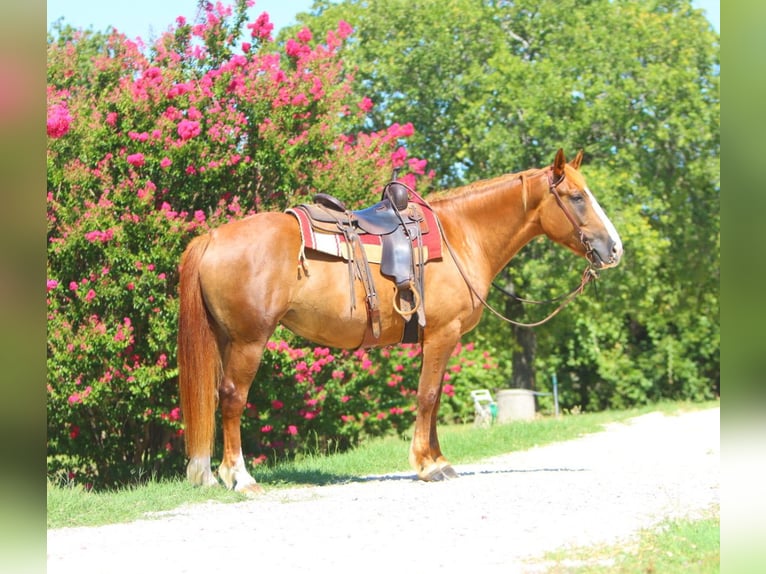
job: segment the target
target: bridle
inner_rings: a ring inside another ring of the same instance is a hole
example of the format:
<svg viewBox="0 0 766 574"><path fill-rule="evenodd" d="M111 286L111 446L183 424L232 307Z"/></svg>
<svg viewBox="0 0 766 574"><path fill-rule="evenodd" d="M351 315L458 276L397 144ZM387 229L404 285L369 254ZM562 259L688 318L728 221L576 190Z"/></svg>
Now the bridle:
<svg viewBox="0 0 766 574"><path fill-rule="evenodd" d="M479 294L470 281L446 236L438 218L437 222L444 242L463 279L471 292L489 311L502 320L516 326L530 328L544 324L558 314L562 309L583 292L587 283L599 276L593 266L592 254L597 254L586 237L582 228L565 204L556 188L565 178L565 174L554 181L551 170L546 172L549 185L549 190L553 195L557 203L578 234L581 242L585 248L586 252L585 256L589 263L582 275L580 283L577 287L565 295L556 299L563 301L557 308L542 320L531 323L518 322L505 316L495 309ZM543 302L518 299L524 302L537 303Z"/></svg>
<svg viewBox="0 0 766 574"><path fill-rule="evenodd" d="M558 185L562 183L565 178L565 174L563 172L557 181L553 181L552 170L546 172L548 180L550 193L553 195L557 203L578 234L580 241L585 249L585 256L588 261L593 264L592 256L595 254L600 259L597 253L593 248L585 235L584 231L562 199L557 189Z"/></svg>

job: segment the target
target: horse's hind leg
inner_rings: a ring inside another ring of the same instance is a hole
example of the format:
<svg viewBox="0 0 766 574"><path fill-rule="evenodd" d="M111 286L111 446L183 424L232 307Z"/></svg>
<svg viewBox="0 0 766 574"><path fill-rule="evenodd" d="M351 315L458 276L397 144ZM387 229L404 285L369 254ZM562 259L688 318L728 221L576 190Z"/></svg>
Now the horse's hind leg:
<svg viewBox="0 0 766 574"><path fill-rule="evenodd" d="M219 399L222 416L223 436L223 457L219 472L219 476L226 486L237 491L256 493L262 490L247 470L241 447L241 417L245 408L250 387L260 364L265 345L265 339L263 342L229 343L224 354L223 376L219 392Z"/></svg>

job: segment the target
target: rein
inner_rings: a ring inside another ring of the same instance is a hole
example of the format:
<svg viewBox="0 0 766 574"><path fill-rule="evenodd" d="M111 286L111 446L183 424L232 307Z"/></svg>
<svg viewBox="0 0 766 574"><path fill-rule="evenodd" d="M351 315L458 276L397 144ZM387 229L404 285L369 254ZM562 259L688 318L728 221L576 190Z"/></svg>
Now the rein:
<svg viewBox="0 0 766 574"><path fill-rule="evenodd" d="M586 256L589 260L589 264L583 272L580 284L567 294L552 301L562 300L561 304L552 312L541 320L531 323L518 322L505 316L490 305L477 291L470 281L460 261L448 240L439 219L437 221L444 243L453 259L459 272L472 294L481 302L483 306L500 319L515 326L530 328L542 325L554 317L575 298L584 291L586 285L592 280L598 277L597 273L590 264L590 256L594 251L585 237L584 233L562 200L556 188L563 181L564 175L555 183L548 172L549 190L554 196L559 206L572 224L579 235L580 240L586 249ZM529 301L513 296L520 301L534 303L544 303L537 301Z"/></svg>

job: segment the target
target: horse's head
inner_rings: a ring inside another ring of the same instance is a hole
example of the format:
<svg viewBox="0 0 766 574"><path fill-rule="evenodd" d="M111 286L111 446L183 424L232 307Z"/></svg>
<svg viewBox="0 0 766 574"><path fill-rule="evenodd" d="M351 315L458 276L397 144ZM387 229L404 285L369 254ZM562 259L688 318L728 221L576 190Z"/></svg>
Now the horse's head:
<svg viewBox="0 0 766 574"><path fill-rule="evenodd" d="M568 165L563 151L559 149L549 172L549 194L541 203L540 219L544 232L552 239L566 246L579 255L586 257L594 269L602 269L616 266L619 262L623 252L622 242L615 228L588 187L579 169L582 158L582 150Z"/></svg>

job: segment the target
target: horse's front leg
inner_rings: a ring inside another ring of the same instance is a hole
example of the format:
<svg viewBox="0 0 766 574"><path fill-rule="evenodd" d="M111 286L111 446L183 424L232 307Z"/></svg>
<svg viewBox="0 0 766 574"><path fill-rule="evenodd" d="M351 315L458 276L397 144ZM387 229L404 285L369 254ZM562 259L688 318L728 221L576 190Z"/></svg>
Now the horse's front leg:
<svg viewBox="0 0 766 574"><path fill-rule="evenodd" d="M264 346L256 343L247 344L229 344L225 358L224 371L219 392L223 431L223 458L218 473L220 478L229 489L253 494L262 492L262 488L249 473L246 468L241 447L241 418L245 408L249 390L260 363Z"/></svg>
<svg viewBox="0 0 766 574"><path fill-rule="evenodd" d="M426 339L423 344L422 365L418 389L416 421L410 450L409 461L422 481L436 481L454 478L458 476L447 459L442 455L437 433L437 421L442 389L443 379L447 363L459 339L459 331L454 333L436 338L432 336Z"/></svg>

